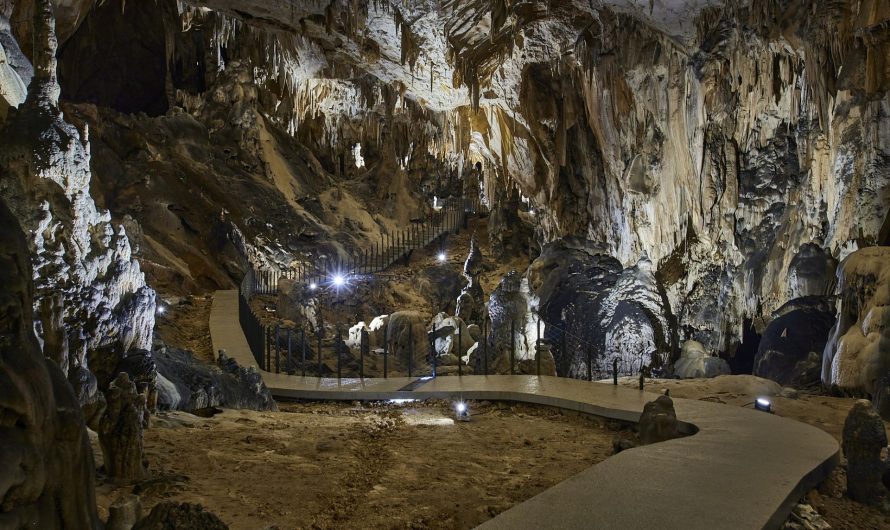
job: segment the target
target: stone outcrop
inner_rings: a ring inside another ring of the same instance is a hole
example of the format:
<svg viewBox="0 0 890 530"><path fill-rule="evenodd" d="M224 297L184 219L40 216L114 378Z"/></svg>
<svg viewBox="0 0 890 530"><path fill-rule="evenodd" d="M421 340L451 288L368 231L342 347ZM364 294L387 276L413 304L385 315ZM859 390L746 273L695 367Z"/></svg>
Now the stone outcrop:
<svg viewBox="0 0 890 530"><path fill-rule="evenodd" d="M132 530L227 530L228 526L214 514L207 511L199 504L181 503L166 501L156 505L148 515L134 526Z"/></svg>
<svg viewBox="0 0 890 530"><path fill-rule="evenodd" d="M731 372L729 365L725 360L718 357L711 356L704 348L702 344L695 341L690 340L683 343L680 358L673 364L673 375L682 379L693 378L708 378L715 377L719 375L727 375Z"/></svg>
<svg viewBox="0 0 890 530"><path fill-rule="evenodd" d="M646 445L674 439L680 436L679 427L672 399L667 396L659 396L656 400L646 403L639 421L640 444Z"/></svg>
<svg viewBox="0 0 890 530"><path fill-rule="evenodd" d="M62 530L68 528L99 529L100 524L96 511L93 460L79 402L61 370L55 362L44 357L34 332L32 272L29 247L19 222L4 201L0 200L0 298L0 415L0 478L0 528L41 528Z"/></svg>
<svg viewBox="0 0 890 530"><path fill-rule="evenodd" d="M137 392L137 388L126 373L120 373L110 384L106 393L107 409L99 424L99 440L102 447L105 474L114 480L124 482L141 480L148 477L148 463L144 452L143 431L148 427L149 417L146 400L146 394Z"/></svg>
<svg viewBox="0 0 890 530"><path fill-rule="evenodd" d="M457 301L455 315L466 322L481 322L484 317L484 301L485 295L480 283L480 275L482 271L484 256L479 246L475 232L471 238L469 253L464 264L463 273L466 283L462 289Z"/></svg>
<svg viewBox="0 0 890 530"><path fill-rule="evenodd" d="M890 247L871 247L859 250L846 258L838 269L837 291L839 296L837 321L830 333L824 352L822 368L822 382L827 386L835 386L846 391L874 393L878 382L890 372Z"/></svg>
<svg viewBox="0 0 890 530"><path fill-rule="evenodd" d="M386 328L386 335L389 345L390 367L407 373L410 355L412 372L416 374L427 370L430 365L429 356L431 348L427 330L427 318L420 313L412 311L399 311L389 315Z"/></svg>
<svg viewBox="0 0 890 530"><path fill-rule="evenodd" d="M678 349L676 342L676 325L671 314L669 304L647 260L641 261L637 266L624 269L617 260L598 252L592 242L568 239L545 246L541 255L532 265L529 272L530 291L538 297L539 312L546 324L545 337L553 343L558 374L573 377L587 377L587 352L591 357L592 372L611 375L613 359L618 358L620 373L636 373L644 366L667 368Z"/></svg>
<svg viewBox="0 0 890 530"><path fill-rule="evenodd" d="M259 410L277 410L277 406L258 371L240 366L223 352L218 352L217 367L198 361L188 352L167 346L159 346L153 353L158 366L158 407L163 410L181 410L189 412L214 407Z"/></svg>
<svg viewBox="0 0 890 530"><path fill-rule="evenodd" d="M754 362L753 375L771 379L783 385L798 388L811 388L821 385L822 355L831 330L836 320L833 300L818 296L809 296L804 298L795 299L787 303L774 314L775 318L767 327L762 335Z"/></svg>
<svg viewBox="0 0 890 530"><path fill-rule="evenodd" d="M889 493L881 481L886 465L881 458L881 452L888 444L884 423L868 400L858 400L851 409L844 423L842 438L842 448L847 461L847 486L846 495L852 499L867 504L876 504Z"/></svg>

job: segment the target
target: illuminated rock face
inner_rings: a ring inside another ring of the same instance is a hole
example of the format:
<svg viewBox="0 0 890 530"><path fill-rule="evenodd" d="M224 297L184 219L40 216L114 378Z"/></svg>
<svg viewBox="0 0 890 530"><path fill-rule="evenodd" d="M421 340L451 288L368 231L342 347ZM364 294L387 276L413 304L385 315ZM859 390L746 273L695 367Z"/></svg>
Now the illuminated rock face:
<svg viewBox="0 0 890 530"><path fill-rule="evenodd" d="M80 131L65 121L59 107L59 86L56 80L56 38L53 19L45 3L39 1L34 19L36 50L34 72L27 99L15 112L0 133L0 176L0 192L27 234L34 274L35 331L41 340L44 354L55 361L74 382L84 382L80 370L88 367L88 356L120 358L133 349L150 349L154 324L155 294L146 284L138 263L132 257L129 242L123 228L111 225L109 212L98 210L90 194L90 154L87 131Z"/></svg>
<svg viewBox="0 0 890 530"><path fill-rule="evenodd" d="M838 319L830 335L824 351L822 370L822 381L826 386L836 385L843 390L860 391L887 396L887 376L890 372L890 247L872 247L861 249L847 257L838 269Z"/></svg>

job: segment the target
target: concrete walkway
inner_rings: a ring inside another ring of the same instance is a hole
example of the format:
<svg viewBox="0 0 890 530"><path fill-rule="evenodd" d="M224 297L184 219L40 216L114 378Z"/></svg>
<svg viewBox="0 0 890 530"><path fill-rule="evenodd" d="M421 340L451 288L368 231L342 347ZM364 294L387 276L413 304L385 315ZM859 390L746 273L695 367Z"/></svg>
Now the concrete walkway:
<svg viewBox="0 0 890 530"><path fill-rule="evenodd" d="M838 462L838 443L824 431L802 423L754 410L694 400L674 399L677 414L692 436L621 452L495 517L480 527L487 529L597 528L620 529L650 528L715 529L744 529L779 528L797 501L824 478ZM490 399L542 404L636 423L644 404L658 395L606 384L564 378L529 376L452 376L429 379L411 391L400 391L418 378L366 379L330 379L262 373L274 397L299 399L378 400L399 398ZM237 321L237 291L219 291L214 299L210 324L214 350L224 349L241 364L256 366Z"/></svg>

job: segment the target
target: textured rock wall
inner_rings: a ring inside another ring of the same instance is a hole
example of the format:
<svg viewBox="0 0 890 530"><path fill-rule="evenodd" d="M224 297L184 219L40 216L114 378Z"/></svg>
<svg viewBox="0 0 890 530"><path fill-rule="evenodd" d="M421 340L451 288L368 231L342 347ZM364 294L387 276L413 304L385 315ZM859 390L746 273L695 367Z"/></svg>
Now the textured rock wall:
<svg viewBox="0 0 890 530"><path fill-rule="evenodd" d="M79 371L87 366L87 355L120 357L133 348L150 349L154 324L155 292L146 285L138 263L132 258L130 245L123 228L112 225L108 212L98 210L90 195L90 153L87 130L80 131L66 122L59 107L59 87L56 77L56 56L57 43L51 8L48 2L39 2L34 17L34 41L36 45L33 78L26 101L12 113L0 134L0 192L27 233L34 274L35 328L46 356L54 360L73 381L79 381Z"/></svg>
<svg viewBox="0 0 890 530"><path fill-rule="evenodd" d="M0 433L0 528L88 529L101 528L96 511L93 461L78 401L58 366L43 356L34 333L33 288L31 278L30 247L22 228L4 200L0 200L0 303Z"/></svg>

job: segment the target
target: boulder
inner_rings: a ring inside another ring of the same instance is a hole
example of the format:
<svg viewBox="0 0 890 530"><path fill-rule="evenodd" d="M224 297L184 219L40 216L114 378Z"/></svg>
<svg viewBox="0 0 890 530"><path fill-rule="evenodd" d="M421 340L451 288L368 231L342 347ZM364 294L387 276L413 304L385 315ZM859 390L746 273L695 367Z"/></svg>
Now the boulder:
<svg viewBox="0 0 890 530"><path fill-rule="evenodd" d="M640 445L646 445L674 439L680 437L679 426L671 397L662 395L653 401L646 403L639 421Z"/></svg>
<svg viewBox="0 0 890 530"><path fill-rule="evenodd" d="M109 517L106 526L106 530L131 530L136 523L142 518L142 508L139 496L131 494L127 494L122 496L109 507Z"/></svg>
<svg viewBox="0 0 890 530"><path fill-rule="evenodd" d="M833 305L827 297L808 297L790 301L774 313L775 319L768 325L763 334L754 361L753 375L771 379L781 384L802 388L812 387L821 383L822 356L831 329L835 322L835 313Z"/></svg>
<svg viewBox="0 0 890 530"><path fill-rule="evenodd" d="M683 379L700 378L710 378L722 375L728 375L730 372L729 364L725 360L718 357L711 356L704 348L702 344L696 341L689 340L684 343L681 352L681 357L675 363L673 369L673 374L678 377Z"/></svg>
<svg viewBox="0 0 890 530"><path fill-rule="evenodd" d="M428 365L430 346L427 330L427 318L421 313L413 311L400 311L390 314L387 326L387 339L389 343L390 363L391 369L403 371L407 373L409 352L412 356L412 373L418 373Z"/></svg>
<svg viewBox="0 0 890 530"><path fill-rule="evenodd" d="M275 402L256 369L243 367L223 352L219 353L216 366L199 361L192 356L190 352L166 346L161 346L153 352L158 368L158 407L163 410L181 410L190 412L211 407L224 407L238 409L265 410L278 410Z"/></svg>
<svg viewBox="0 0 890 530"><path fill-rule="evenodd" d="M469 348L475 343L467 326L461 318L448 316L444 313L440 313L435 316L431 325L429 331L433 336L435 352L439 356L453 355L457 357L465 357Z"/></svg>
<svg viewBox="0 0 890 530"><path fill-rule="evenodd" d="M847 461L847 496L856 501L868 504L876 504L888 493L882 482L885 465L881 459L881 452L888 445L888 441L883 421L868 400L857 400L851 409L844 423L842 438L843 451Z"/></svg>

